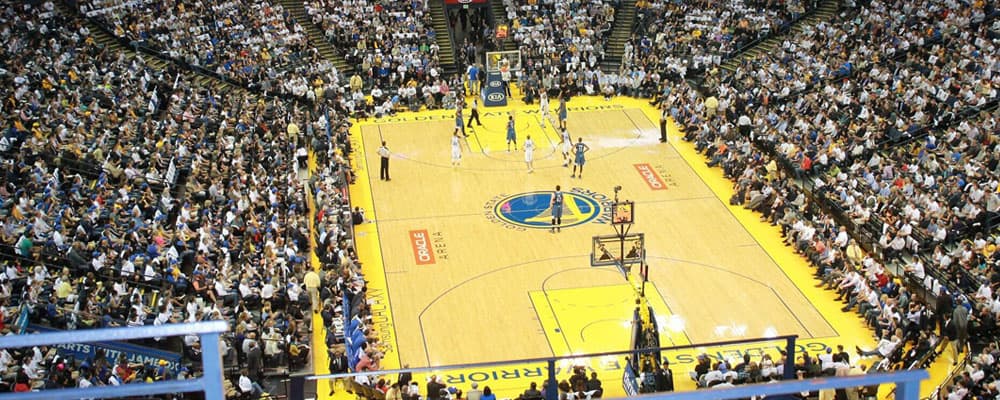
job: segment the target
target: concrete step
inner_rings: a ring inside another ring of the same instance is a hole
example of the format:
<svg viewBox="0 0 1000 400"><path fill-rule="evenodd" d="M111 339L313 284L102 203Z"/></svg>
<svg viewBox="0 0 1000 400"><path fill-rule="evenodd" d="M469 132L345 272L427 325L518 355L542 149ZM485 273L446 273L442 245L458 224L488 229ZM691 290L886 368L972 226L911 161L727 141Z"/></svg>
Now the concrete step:
<svg viewBox="0 0 1000 400"><path fill-rule="evenodd" d="M306 11L304 5L303 0L279 0L286 11L290 13L298 24L304 28L308 37L309 44L317 49L322 57L331 62L337 69L343 73L350 67L342 55L329 41L319 26L313 24Z"/></svg>
<svg viewBox="0 0 1000 400"><path fill-rule="evenodd" d="M452 33L447 23L448 19L444 7L444 0L427 0L430 15L433 21L432 24L437 34L435 40L440 50L439 55L439 61L443 70L447 73L458 69L455 60L454 46L453 42Z"/></svg>

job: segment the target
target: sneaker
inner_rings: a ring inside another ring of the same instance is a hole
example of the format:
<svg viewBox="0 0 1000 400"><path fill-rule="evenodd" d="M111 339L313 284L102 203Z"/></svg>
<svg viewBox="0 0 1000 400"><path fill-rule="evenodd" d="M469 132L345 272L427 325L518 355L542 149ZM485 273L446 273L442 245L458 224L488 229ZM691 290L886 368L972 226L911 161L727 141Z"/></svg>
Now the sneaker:
<svg viewBox="0 0 1000 400"><path fill-rule="evenodd" d="M571 174L571 178L576 178L576 175L575 174Z"/></svg>

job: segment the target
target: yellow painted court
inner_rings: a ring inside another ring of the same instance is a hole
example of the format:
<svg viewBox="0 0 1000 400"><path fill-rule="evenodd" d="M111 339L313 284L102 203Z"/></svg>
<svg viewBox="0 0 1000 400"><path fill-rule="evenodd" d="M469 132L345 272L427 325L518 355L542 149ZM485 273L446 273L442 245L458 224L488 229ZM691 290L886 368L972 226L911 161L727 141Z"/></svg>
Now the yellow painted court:
<svg viewBox="0 0 1000 400"><path fill-rule="evenodd" d="M590 267L591 237L613 234L608 207L619 184L621 198L635 201L636 222L630 231L644 233L649 274L646 292L660 326L661 343L666 346L798 334L800 348L815 356L827 346L872 347L874 335L855 314L843 314L832 293L814 287L810 264L783 244L778 227L770 226L751 211L727 205L733 187L719 169L709 167L671 124L668 143L659 143L658 112L642 100L576 97L569 101L568 130L575 142L579 136L590 147L583 178L572 178L559 149L559 133L535 106L515 102L506 108L480 109L483 126L467 131L460 167L452 167L450 142L455 125L453 110L411 113L355 123L352 132L357 183L351 187L352 204L363 208L371 222L356 227L356 243L369 285L368 296L385 353L382 369L446 365L628 350L635 293L616 267ZM515 398L532 382L543 382L543 365L441 371L447 385L467 390L472 381L492 388L499 398ZM695 384L687 376L698 353L728 358L746 353L778 355L779 341L734 348L707 348L668 353L678 390L694 390ZM607 397L621 396L622 358L576 359L600 374ZM557 184L568 196L562 231L550 233L548 197ZM379 158L375 151L383 139L392 152L389 183L378 179ZM314 338L316 374L327 373L327 357L321 336ZM529 134L536 144L534 173L528 173L521 147ZM519 151L506 152L506 121L513 114ZM947 373L943 356L932 369L932 382L924 385L925 396ZM328 399L329 382L319 383L318 397Z"/></svg>

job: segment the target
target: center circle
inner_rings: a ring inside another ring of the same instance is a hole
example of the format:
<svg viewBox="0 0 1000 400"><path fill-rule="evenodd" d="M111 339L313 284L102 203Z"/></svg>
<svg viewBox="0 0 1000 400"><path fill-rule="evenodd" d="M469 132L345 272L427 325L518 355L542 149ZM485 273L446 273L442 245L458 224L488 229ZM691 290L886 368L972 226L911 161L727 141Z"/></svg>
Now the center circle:
<svg viewBox="0 0 1000 400"><path fill-rule="evenodd" d="M551 204L554 191L533 191L509 196L497 201L493 209L494 214L502 221L519 227L539 229L548 229L552 227L552 209ZM579 193L564 191L561 224L561 228L570 227L588 223L602 214L601 203L595 198Z"/></svg>

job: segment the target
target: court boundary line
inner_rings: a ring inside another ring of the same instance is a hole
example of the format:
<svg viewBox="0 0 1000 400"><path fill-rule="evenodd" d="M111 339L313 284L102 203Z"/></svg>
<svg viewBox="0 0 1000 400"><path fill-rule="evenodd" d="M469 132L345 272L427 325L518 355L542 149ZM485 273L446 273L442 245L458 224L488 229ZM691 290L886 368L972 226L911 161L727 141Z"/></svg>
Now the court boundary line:
<svg viewBox="0 0 1000 400"><path fill-rule="evenodd" d="M394 124L406 124L420 122L447 122L447 120L432 120L430 121L360 121L357 125L362 127L369 126L378 126ZM478 131L474 131L473 135L480 147L480 153L489 159L507 163L524 163L523 158L524 157L512 160L494 157L492 156L493 152L487 153L478 138ZM611 156L627 149L634 148L637 146L624 146L615 148L607 153L587 158L587 161L594 161ZM405 160L425 165L442 168L452 168L451 166L397 155L397 159ZM485 172L507 172L512 171L508 168L471 168L463 167L459 169L464 171ZM636 110L644 113L643 108L633 107L623 108L619 109L599 110L588 110L574 111L574 113L591 112L624 112L628 110ZM560 151L557 145L550 148L552 150L546 154L536 156L535 160L542 160L550 158ZM643 137L641 129L636 129L639 131L633 130L634 137L626 138L626 140L637 141ZM541 166L534 169L555 169L564 168L560 165L555 165L551 166ZM675 156L669 156L665 159L683 158L678 154ZM639 127L632 121L634 126ZM470 148L470 153L474 153ZM511 153L501 152L505 154Z"/></svg>
<svg viewBox="0 0 1000 400"><path fill-rule="evenodd" d="M656 292L660 299L667 308L667 311L672 315L678 315L670 308L669 304L657 285L653 281L649 281L648 284L652 284ZM693 343L690 337L687 333L686 324L685 325L685 329L681 329L681 333L685 338L689 345ZM672 344L676 345L671 338L670 340ZM661 338L662 340L662 333Z"/></svg>
<svg viewBox="0 0 1000 400"><path fill-rule="evenodd" d="M484 272L467 278L444 290L426 304L417 317L421 338L425 344L424 348L427 365L431 365L429 354L429 350L426 344L426 335L423 323L423 315L439 300L449 293L461 286L485 276L508 269L519 267L533 263L571 258L580 257L589 257L589 254L577 254L573 255L566 255L541 259L531 260L505 266Z"/></svg>
<svg viewBox="0 0 1000 400"><path fill-rule="evenodd" d="M829 321L826 316L801 289L794 279L793 280L777 261L771 253L750 230L738 216L729 208L727 203L722 198L704 179L687 160L676 146L668 140L666 144L675 152L684 158L684 164L698 179L708 190L714 194L716 199L746 233L751 237L760 249L764 252L774 265L786 278L798 292L822 319L833 332L840 337L839 331ZM671 124L677 132L684 132L670 120ZM655 125L646 113L643 112L646 121ZM633 120L634 125L638 126ZM794 316L798 319L797 315Z"/></svg>
<svg viewBox="0 0 1000 400"><path fill-rule="evenodd" d="M541 317L537 307L534 304L534 302L531 297L531 291L524 293L528 296L528 300L532 305L532 309L536 316L537 321L542 334L544 336L546 335L544 326L542 323ZM556 357L555 352L550 341L546 339L546 343L553 357Z"/></svg>
<svg viewBox="0 0 1000 400"><path fill-rule="evenodd" d="M687 263L731 274L758 284L770 290L773 294L805 331L809 338L815 338L815 336L806 324L804 324L798 316L785 301L784 299L777 291L774 287L762 281L735 271L730 270L717 266L705 263L668 257L651 255L647 254L646 257L655 259L666 260L681 263ZM797 287L792 280L791 282L793 287ZM807 302L811 305L813 304L806 298ZM815 311L822 317L818 310Z"/></svg>
<svg viewBox="0 0 1000 400"><path fill-rule="evenodd" d="M398 334L397 325L395 319L395 313L392 313L392 294L390 289L388 272L385 267L385 263L384 247L381 240L382 236L381 228L377 222L377 211L375 193L369 160L364 139L364 126L360 126L357 132L359 142L361 149L357 154L363 158L367 175L369 196L372 203L371 212L375 221L371 222L375 227L375 234L378 241L379 257L385 285L385 290L386 306L390 311L390 319L392 332L393 348L396 353L397 363L401 366L403 365L398 342ZM381 138L381 126L376 125L380 136ZM355 229L355 236L354 240L357 241L357 233Z"/></svg>

